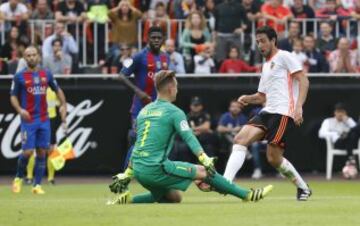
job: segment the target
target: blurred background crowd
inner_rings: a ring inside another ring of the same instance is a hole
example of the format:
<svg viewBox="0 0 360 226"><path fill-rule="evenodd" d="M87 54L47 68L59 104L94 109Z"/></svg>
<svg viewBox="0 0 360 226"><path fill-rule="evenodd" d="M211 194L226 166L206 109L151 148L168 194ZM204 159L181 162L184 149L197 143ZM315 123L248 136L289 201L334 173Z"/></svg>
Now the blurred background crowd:
<svg viewBox="0 0 360 226"><path fill-rule="evenodd" d="M161 26L167 38L162 49L170 55L172 69L179 73L207 74L212 73L248 73L259 71L262 60L257 51L254 41L254 31L259 25L267 24L275 28L279 35L279 48L290 51L301 61L308 72L315 73L354 73L359 71L360 65L358 42L360 11L360 0L185 0L53 0L0 0L0 74L11 74L15 72L26 46L32 44L38 46L43 58L43 64L48 65L46 61L58 63L52 69L54 73L64 74L75 73L116 73L121 69L123 61L128 58L146 45L148 29L152 26Z"/></svg>

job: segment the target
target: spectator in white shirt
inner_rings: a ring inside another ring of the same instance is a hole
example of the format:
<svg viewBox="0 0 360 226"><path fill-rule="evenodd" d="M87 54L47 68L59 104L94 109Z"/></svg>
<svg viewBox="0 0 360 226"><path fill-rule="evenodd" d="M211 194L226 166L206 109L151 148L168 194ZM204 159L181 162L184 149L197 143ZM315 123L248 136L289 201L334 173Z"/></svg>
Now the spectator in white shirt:
<svg viewBox="0 0 360 226"><path fill-rule="evenodd" d="M72 61L71 56L63 52L62 47L63 44L61 39L54 39L52 42L52 46L53 50L51 55L43 59L43 66L48 69L54 74L70 74L71 72Z"/></svg>
<svg viewBox="0 0 360 226"><path fill-rule="evenodd" d="M175 51L175 44L174 40L170 39L167 39L165 43L165 48L168 55L169 55L170 61L169 69L174 71L177 73L181 74L185 74L185 69L183 56L178 52Z"/></svg>
<svg viewBox="0 0 360 226"><path fill-rule="evenodd" d="M212 56L213 52L211 47L207 47L205 50L194 56L194 60L195 68L194 73L197 74L211 74L215 66L214 60L213 60Z"/></svg>
<svg viewBox="0 0 360 226"><path fill-rule="evenodd" d="M26 30L26 26L27 24L26 22L29 18L29 12L26 6L18 0L8 0L10 1L1 4L0 7L0 21L3 20L5 21L5 31L9 31L12 26L15 26L19 28L19 30Z"/></svg>
<svg viewBox="0 0 360 226"><path fill-rule="evenodd" d="M345 106L341 103L335 104L334 117L328 118L324 120L319 131L319 137L324 139L329 138L333 144L335 148L342 149L346 150L349 161L352 161L354 158L352 152L352 150L357 148L360 135L360 128L352 118L348 116Z"/></svg>

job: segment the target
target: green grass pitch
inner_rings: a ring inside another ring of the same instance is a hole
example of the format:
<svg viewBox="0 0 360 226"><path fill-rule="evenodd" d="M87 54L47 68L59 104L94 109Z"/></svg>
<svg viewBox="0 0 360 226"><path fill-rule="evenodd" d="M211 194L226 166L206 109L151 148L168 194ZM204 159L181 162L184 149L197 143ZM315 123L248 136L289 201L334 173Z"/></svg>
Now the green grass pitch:
<svg viewBox="0 0 360 226"><path fill-rule="evenodd" d="M192 225L219 226L227 226L231 225L244 226L300 226L304 225L315 226L360 226L360 180L354 181L339 180L331 182L311 180L309 181L314 193L310 201L306 202L295 202L295 187L287 181L275 179L257 182L250 180L240 180L241 184L249 187L262 186L271 182L275 187L269 197L259 203L244 203L233 197L220 195L216 193L202 193L193 185L183 196L183 202L179 204L158 204L115 206L105 206L106 201L113 196L108 191L107 184L62 184L54 186L43 186L47 193L41 197L30 194L30 187L24 186L21 194L11 194L9 186L0 185L0 226L58 226L99 226L103 225L138 226L188 226ZM132 183L131 190L135 193L144 191L138 183Z"/></svg>

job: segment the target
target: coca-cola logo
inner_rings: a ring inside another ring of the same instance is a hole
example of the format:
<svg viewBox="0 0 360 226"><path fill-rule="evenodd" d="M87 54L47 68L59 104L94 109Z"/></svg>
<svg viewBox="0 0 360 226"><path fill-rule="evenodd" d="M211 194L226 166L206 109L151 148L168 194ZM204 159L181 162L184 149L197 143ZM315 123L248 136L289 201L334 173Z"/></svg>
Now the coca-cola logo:
<svg viewBox="0 0 360 226"><path fill-rule="evenodd" d="M91 148L96 148L97 144L96 141L90 141L89 138L93 131L93 127L86 127L81 125L81 122L87 117L95 113L103 104L103 100L93 105L91 100L84 100L75 106L71 104L67 103L68 116L67 114L68 132L68 137L73 144L73 148L75 152L75 156L79 157ZM10 113L6 114L0 113L0 135L2 135L1 146L1 153L5 158L9 159L16 158L21 152L20 116L14 113ZM61 126L56 131L57 141L61 140L65 135Z"/></svg>

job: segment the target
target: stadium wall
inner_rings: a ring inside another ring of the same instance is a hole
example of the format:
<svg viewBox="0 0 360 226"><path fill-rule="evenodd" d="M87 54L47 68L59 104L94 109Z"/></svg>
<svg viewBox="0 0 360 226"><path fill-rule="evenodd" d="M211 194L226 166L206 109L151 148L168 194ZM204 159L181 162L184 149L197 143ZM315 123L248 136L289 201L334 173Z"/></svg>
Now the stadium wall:
<svg viewBox="0 0 360 226"><path fill-rule="evenodd" d="M70 112L68 116L69 128L69 136L72 141L78 158L67 162L63 173L91 174L112 173L119 171L127 149L127 132L130 125L129 120L129 111L131 104L132 94L123 86L114 81L111 77L105 78L80 76L69 77L57 79L65 92L68 100ZM360 111L360 81L358 77L346 77L342 76L326 77L310 77L311 84L308 99L304 108L304 114L305 122L301 127L290 134L288 147L285 155L302 171L324 171L325 165L325 144L318 138L317 133L323 119L331 115L333 106L338 101L346 103L350 114L357 122ZM206 110L212 115L214 123L221 114L227 110L228 102L242 94L250 93L256 91L258 83L258 77L219 77L179 77L180 91L176 104L187 112L190 98L195 95L202 97ZM11 79L0 79L0 174L12 173L16 164L16 158L20 151L19 117L14 114L9 102L9 90L11 83ZM340 157L335 159L335 168L339 170L345 160ZM251 170L251 162L244 168L245 172ZM62 137L61 131L57 131L58 139ZM268 171L272 169L268 166L264 169Z"/></svg>

